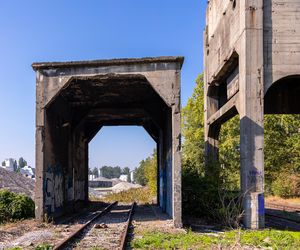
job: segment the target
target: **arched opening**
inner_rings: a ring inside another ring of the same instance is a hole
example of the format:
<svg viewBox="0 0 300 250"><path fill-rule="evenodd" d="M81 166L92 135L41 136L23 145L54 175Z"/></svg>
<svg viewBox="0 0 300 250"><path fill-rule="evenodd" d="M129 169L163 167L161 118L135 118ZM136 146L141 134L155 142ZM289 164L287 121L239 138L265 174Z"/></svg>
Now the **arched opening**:
<svg viewBox="0 0 300 250"><path fill-rule="evenodd" d="M300 75L295 75L293 76L288 76L281 79L272 84L270 88L267 91L264 98L264 114L300 114L300 106L299 102L300 92Z"/></svg>
<svg viewBox="0 0 300 250"><path fill-rule="evenodd" d="M157 144L158 160L158 172L159 180L157 201L163 211L172 216L172 164L170 159L172 150L172 130L171 109L158 94L144 76L136 74L109 74L90 77L73 77L66 85L52 100L46 107L47 121L47 143L52 146L47 147L50 165L47 185L49 196L46 200L48 205L47 212L50 216L56 217L64 213L65 209L72 210L77 210L87 205L88 200L88 185L89 167L88 160L89 150L88 145L97 133L105 126L142 126Z"/></svg>

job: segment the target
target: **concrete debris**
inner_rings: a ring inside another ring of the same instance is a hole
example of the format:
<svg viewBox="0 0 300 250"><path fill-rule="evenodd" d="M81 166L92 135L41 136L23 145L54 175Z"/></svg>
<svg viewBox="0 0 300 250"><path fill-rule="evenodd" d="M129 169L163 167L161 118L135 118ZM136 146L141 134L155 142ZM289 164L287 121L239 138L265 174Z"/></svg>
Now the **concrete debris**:
<svg viewBox="0 0 300 250"><path fill-rule="evenodd" d="M101 224L95 224L94 228L99 229L103 229L108 228L107 224L103 223L99 223Z"/></svg>

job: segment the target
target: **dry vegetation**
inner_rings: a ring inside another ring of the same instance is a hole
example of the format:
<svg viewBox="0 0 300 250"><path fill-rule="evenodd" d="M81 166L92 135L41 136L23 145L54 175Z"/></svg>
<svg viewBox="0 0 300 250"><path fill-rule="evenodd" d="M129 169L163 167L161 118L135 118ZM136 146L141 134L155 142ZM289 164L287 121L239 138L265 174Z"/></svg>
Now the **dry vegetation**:
<svg viewBox="0 0 300 250"><path fill-rule="evenodd" d="M284 206L299 207L300 210L300 198L292 198L286 199L276 196L269 196L267 197L266 198L266 203L269 203L276 204Z"/></svg>
<svg viewBox="0 0 300 250"><path fill-rule="evenodd" d="M90 197L91 200L107 202L112 202L117 201L127 203L136 202L139 204L151 204L155 202L156 198L147 187L141 187L143 188L138 188L130 189L126 191L122 191L117 193L111 193L102 198L92 197Z"/></svg>

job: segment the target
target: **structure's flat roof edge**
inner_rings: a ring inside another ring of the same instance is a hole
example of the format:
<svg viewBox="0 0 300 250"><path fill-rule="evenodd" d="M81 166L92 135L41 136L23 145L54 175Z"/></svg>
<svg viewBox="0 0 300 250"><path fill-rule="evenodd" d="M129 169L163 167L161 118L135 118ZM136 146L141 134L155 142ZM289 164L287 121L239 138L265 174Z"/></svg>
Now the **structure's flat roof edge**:
<svg viewBox="0 0 300 250"><path fill-rule="evenodd" d="M58 62L43 62L33 63L31 67L35 70L43 69L56 68L65 68L76 67L99 66L113 66L138 64L161 63L180 63L181 68L184 60L184 57L180 56L163 56L161 57L156 57L134 58L130 58L110 59L100 60L80 61Z"/></svg>

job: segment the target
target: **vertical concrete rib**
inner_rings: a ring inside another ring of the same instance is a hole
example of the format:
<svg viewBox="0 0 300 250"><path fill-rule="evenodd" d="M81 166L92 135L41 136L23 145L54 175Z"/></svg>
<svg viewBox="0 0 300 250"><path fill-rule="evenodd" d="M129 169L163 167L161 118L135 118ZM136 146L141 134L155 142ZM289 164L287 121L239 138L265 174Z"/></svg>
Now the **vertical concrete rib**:
<svg viewBox="0 0 300 250"><path fill-rule="evenodd" d="M240 62L240 129L241 177L241 187L242 191L245 196L243 206L245 212L244 221L245 226L252 229L256 229L264 227L264 164L263 143L264 139L263 118L263 96L264 92L263 87L264 86L263 67L263 0L254 0L250 1L242 0L241 10L246 10L241 12L241 22L243 22L244 31L242 35Z"/></svg>

